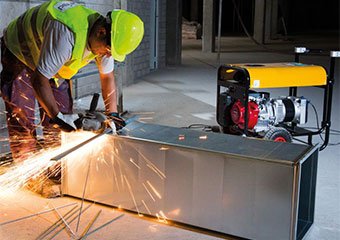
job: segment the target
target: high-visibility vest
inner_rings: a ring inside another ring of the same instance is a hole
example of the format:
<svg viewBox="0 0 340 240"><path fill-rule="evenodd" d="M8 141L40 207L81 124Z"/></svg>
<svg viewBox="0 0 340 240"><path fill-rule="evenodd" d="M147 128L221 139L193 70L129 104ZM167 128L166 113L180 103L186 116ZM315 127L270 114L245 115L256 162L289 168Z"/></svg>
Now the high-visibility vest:
<svg viewBox="0 0 340 240"><path fill-rule="evenodd" d="M73 2L69 1L52 0L30 9L11 22L7 28L5 38L7 48L21 61L27 66L33 70L35 70L39 60L41 46L44 39L44 32L43 27L44 21L48 15L58 21L65 25L73 32L75 41L72 53L71 59L64 64L57 74L59 76L66 79L69 79L77 73L79 69L88 64L91 60L95 58L95 54L91 54L84 59L83 56L87 43L89 31L89 27L97 20L100 15L95 11Z"/></svg>

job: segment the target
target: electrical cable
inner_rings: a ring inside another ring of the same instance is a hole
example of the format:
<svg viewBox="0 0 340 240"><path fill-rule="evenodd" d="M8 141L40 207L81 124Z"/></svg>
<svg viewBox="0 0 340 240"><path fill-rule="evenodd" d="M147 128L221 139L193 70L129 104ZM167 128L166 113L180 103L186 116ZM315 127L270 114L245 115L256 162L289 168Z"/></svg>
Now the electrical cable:
<svg viewBox="0 0 340 240"><path fill-rule="evenodd" d="M322 135L322 134L324 130L325 129L321 129L319 125L319 120L317 111L315 106L314 105L310 100L309 103L312 107L315 113L317 125L317 130L320 131L319 136L324 143L325 141L325 140ZM340 145L340 142L336 142L338 143L328 143L328 146L335 146ZM338 130L332 130L337 133L336 134L332 133L330 134L333 135L340 135L340 131Z"/></svg>
<svg viewBox="0 0 340 240"><path fill-rule="evenodd" d="M317 129L319 133L319 137L321 138L324 143L325 141L321 134L322 133L324 129L321 129L319 123L319 119L318 114L316 108L312 102L310 101L307 102L312 106L312 107L314 111L316 119Z"/></svg>

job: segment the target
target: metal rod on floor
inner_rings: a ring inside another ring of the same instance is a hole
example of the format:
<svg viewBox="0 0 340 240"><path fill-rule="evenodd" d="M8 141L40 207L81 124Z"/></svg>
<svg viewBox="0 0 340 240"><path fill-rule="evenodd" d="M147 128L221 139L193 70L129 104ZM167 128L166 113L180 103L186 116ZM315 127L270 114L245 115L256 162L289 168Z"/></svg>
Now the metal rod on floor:
<svg viewBox="0 0 340 240"><path fill-rule="evenodd" d="M50 240L52 239L60 233L65 227L64 225L62 228L57 231L54 235L49 238ZM91 205L89 205L85 208L82 210L82 214L83 213L93 205L92 203ZM71 224L76 218L77 220L77 216L73 217L69 222Z"/></svg>
<svg viewBox="0 0 340 240"><path fill-rule="evenodd" d="M62 221L60 217L56 222L49 227L36 238L36 240L42 239L48 235L52 232L58 227L62 224ZM64 217L67 220L76 213L79 209L76 208L79 206L75 206L65 214Z"/></svg>
<svg viewBox="0 0 340 240"><path fill-rule="evenodd" d="M85 235L83 236L86 237L98 231L108 225L124 216L124 214L122 214L117 217L107 222L101 226L88 233Z"/></svg>
<svg viewBox="0 0 340 240"><path fill-rule="evenodd" d="M86 239L85 235L86 235L93 225L98 218L102 211L101 209L96 215L89 223L87 227L86 227L81 235L80 239Z"/></svg>
<svg viewBox="0 0 340 240"><path fill-rule="evenodd" d="M52 205L55 211L60 218L63 222L66 227L66 228L73 238L78 239L79 239L77 235L75 235L77 234L73 232L71 228L67 222L64 218L59 212L53 205L52 203Z"/></svg>
<svg viewBox="0 0 340 240"><path fill-rule="evenodd" d="M53 209L50 209L43 211L30 215L23 217L13 220L1 223L0 222L0 226L1 226L12 223L26 219L37 216L43 214L53 211L55 210ZM77 204L75 203L71 203L69 204L57 207L55 208L58 209L63 208Z"/></svg>
<svg viewBox="0 0 340 240"><path fill-rule="evenodd" d="M85 195L87 184L89 176L90 169L92 157L89 162L88 168L85 181L82 197L82 200L79 213L76 227L76 232L78 232L79 225L81 216L81 212L82 214L81 210L83 206Z"/></svg>

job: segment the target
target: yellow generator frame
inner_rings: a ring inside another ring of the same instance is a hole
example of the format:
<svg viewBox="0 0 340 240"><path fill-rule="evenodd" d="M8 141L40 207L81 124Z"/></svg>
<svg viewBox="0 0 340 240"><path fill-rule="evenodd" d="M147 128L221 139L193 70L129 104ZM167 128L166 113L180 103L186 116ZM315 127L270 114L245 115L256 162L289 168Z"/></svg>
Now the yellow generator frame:
<svg viewBox="0 0 340 240"><path fill-rule="evenodd" d="M321 66L300 63L300 55L314 52L304 47L295 47L295 62L273 63L263 63L255 64L251 63L241 64L230 64L220 66L218 71L217 92L217 104L216 115L217 121L222 128L227 126L226 117L226 106L228 103L227 98L241 101L245 109L248 109L249 93L252 89L255 90L266 88L289 88L289 96L297 97L297 88L302 87L318 87L324 90L323 116L321 124L321 128L316 131L311 131L304 128L298 127L296 123L282 124L282 126L290 132L294 136L308 136L308 144L312 145L312 136L325 131L325 137L324 142L320 148L322 150L327 146L329 139L331 121L332 94L334 82L334 78L335 58L340 57L340 51L330 51L330 67L328 76L326 69ZM245 121L243 132L244 136L252 136L248 130L249 112L245 111L244 115Z"/></svg>

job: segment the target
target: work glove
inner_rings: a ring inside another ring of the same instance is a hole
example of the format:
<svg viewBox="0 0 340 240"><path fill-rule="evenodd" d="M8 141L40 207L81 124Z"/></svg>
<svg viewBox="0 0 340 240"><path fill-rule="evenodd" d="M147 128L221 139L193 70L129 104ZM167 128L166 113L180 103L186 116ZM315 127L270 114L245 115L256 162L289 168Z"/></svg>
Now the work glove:
<svg viewBox="0 0 340 240"><path fill-rule="evenodd" d="M78 130L75 124L75 121L79 119L79 115L77 114L64 114L60 112L59 112L57 116L49 121L56 126L55 127L59 128L63 131L66 132L70 132Z"/></svg>
<svg viewBox="0 0 340 240"><path fill-rule="evenodd" d="M124 119L120 117L119 113L115 112L110 112L112 113L107 114L108 119L114 122L115 126L117 131L121 129L126 126L126 123Z"/></svg>

